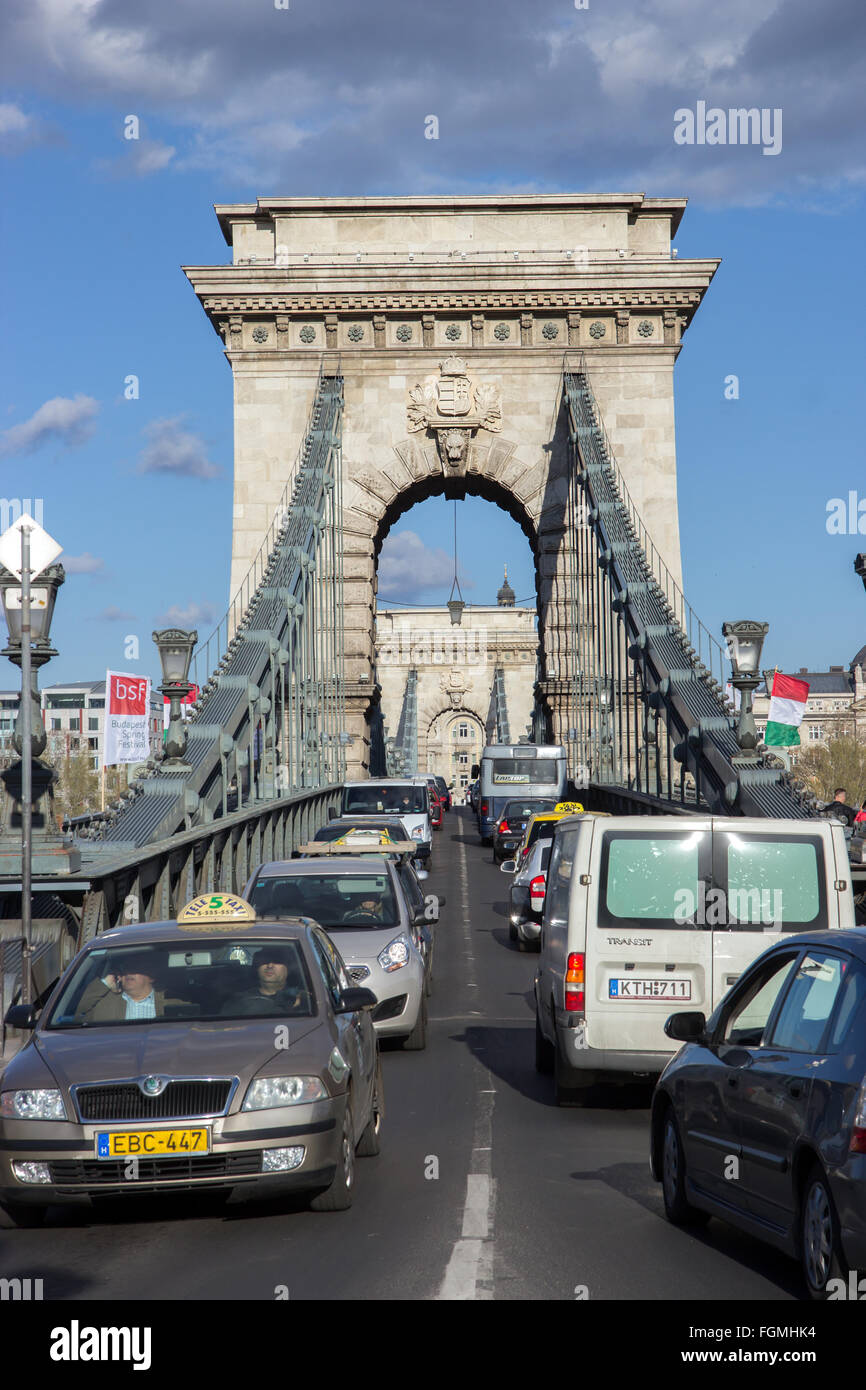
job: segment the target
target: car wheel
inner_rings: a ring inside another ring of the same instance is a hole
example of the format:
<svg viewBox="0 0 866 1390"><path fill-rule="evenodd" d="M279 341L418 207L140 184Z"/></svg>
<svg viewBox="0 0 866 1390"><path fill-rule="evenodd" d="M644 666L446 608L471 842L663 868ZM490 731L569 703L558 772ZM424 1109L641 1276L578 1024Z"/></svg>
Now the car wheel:
<svg viewBox="0 0 866 1390"><path fill-rule="evenodd" d="M421 1003L416 1023L411 1033L403 1040L402 1045L403 1050L425 1050L426 1044L427 1009L426 999L422 993Z"/></svg>
<svg viewBox="0 0 866 1390"><path fill-rule="evenodd" d="M373 1089L371 1117L361 1137L357 1147L357 1154L362 1157L375 1156L380 1153L380 1142L381 1126L384 1115L384 1094L381 1061L379 1057L377 1064Z"/></svg>
<svg viewBox="0 0 866 1390"><path fill-rule="evenodd" d="M310 1202L311 1210L328 1211L347 1210L352 1204L354 1187L355 1151L351 1110L351 1095L347 1094L346 1106L344 1116L337 1166L332 1183L325 1191L318 1194Z"/></svg>
<svg viewBox="0 0 866 1390"><path fill-rule="evenodd" d="M40 1227L44 1224L47 1213L47 1207L12 1202L3 1204L2 1209L15 1227L23 1229Z"/></svg>
<svg viewBox="0 0 866 1390"><path fill-rule="evenodd" d="M694 1224L702 1224L709 1219L708 1214L698 1210L689 1203L685 1195L686 1163L673 1108L668 1108L664 1121L662 1140L662 1181L665 1215L672 1224L679 1226Z"/></svg>
<svg viewBox="0 0 866 1390"><path fill-rule="evenodd" d="M536 1010L535 1031L535 1067L538 1072L545 1075L552 1074L554 1066L554 1048L544 1036L539 1023L538 1014Z"/></svg>
<svg viewBox="0 0 866 1390"><path fill-rule="evenodd" d="M846 1279L848 1270L841 1249L839 1224L828 1181L822 1169L817 1166L811 1170L804 1189L800 1212L800 1251L801 1265L808 1294L814 1300L826 1300L828 1282L835 1278Z"/></svg>

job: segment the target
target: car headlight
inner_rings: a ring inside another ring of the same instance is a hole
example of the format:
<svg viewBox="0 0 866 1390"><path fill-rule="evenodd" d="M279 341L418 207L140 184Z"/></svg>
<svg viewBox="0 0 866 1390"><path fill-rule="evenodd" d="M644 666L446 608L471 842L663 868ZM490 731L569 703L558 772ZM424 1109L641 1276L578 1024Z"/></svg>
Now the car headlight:
<svg viewBox="0 0 866 1390"><path fill-rule="evenodd" d="M421 840L423 833L423 826L416 826L411 829L411 837L417 839Z"/></svg>
<svg viewBox="0 0 866 1390"><path fill-rule="evenodd" d="M4 1091L0 1096L0 1115L6 1118L65 1121L67 1117L61 1091L54 1089L45 1089L25 1090Z"/></svg>
<svg viewBox="0 0 866 1390"><path fill-rule="evenodd" d="M262 1110L302 1104L327 1098L327 1092L319 1077L287 1076L261 1078L253 1081L248 1090L242 1106L242 1111Z"/></svg>
<svg viewBox="0 0 866 1390"><path fill-rule="evenodd" d="M410 961L410 944L408 939L404 934L400 934L391 941L377 956L378 963L388 973L403 967Z"/></svg>

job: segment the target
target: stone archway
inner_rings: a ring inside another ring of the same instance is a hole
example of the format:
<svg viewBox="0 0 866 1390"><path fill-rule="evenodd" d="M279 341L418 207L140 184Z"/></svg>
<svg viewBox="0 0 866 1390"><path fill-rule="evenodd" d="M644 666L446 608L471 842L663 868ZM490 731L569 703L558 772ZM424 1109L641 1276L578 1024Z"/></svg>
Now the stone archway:
<svg viewBox="0 0 866 1390"><path fill-rule="evenodd" d="M375 472L370 466L348 466L344 492L344 554L347 679L347 725L352 738L354 773L360 776L369 764L369 720L376 700L373 629L376 606L376 565L383 541L398 517L418 502L437 494L451 497L480 496L504 508L518 523L532 546L536 570L540 679L537 685L556 741L565 741L574 647L570 640L569 573L575 542L567 527L570 458L560 428L539 447L537 440L517 442L480 426L464 441L463 452L452 468L445 459L435 420L424 433L410 433L383 455L382 464Z"/></svg>
<svg viewBox="0 0 866 1390"><path fill-rule="evenodd" d="M472 763L478 761L485 741L485 716L465 703L456 707L452 705L438 707L432 713L430 705L419 711L419 770L442 775L459 790L460 778L464 765L457 760L466 757L465 769L469 780ZM463 725L469 726L471 732L465 739L458 733Z"/></svg>

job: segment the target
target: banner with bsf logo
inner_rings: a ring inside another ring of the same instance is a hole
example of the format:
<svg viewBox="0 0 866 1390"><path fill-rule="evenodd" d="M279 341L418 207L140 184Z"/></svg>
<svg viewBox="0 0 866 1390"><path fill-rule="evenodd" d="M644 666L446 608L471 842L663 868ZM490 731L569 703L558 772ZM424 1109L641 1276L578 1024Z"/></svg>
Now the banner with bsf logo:
<svg viewBox="0 0 866 1390"><path fill-rule="evenodd" d="M148 724L150 700L150 679L140 676L106 671L106 701L103 746L103 766L146 761L150 754Z"/></svg>

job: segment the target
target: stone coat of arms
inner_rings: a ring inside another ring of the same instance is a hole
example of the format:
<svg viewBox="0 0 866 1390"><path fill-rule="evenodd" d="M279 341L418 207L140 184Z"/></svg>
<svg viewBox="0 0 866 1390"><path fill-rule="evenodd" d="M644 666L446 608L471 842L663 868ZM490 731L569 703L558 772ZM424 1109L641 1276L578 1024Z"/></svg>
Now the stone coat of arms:
<svg viewBox="0 0 866 1390"><path fill-rule="evenodd" d="M409 392L408 431L431 430L435 435L444 471L465 471L469 442L480 427L494 433L501 431L501 396L497 385L472 381L463 358L452 355L440 362L440 379L429 378L423 383L419 383Z"/></svg>

